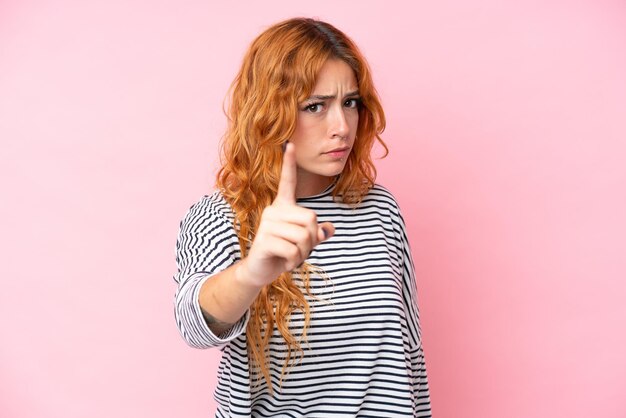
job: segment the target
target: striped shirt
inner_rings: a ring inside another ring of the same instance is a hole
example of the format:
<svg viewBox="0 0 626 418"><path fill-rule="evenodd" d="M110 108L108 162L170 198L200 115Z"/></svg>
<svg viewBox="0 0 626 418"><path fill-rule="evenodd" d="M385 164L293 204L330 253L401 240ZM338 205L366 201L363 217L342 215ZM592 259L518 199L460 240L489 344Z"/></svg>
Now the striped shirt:
<svg viewBox="0 0 626 418"><path fill-rule="evenodd" d="M310 279L312 297L306 296L312 313L302 360L292 367L279 388L278 384L285 357L285 346L281 334L275 329L269 343L270 357L269 366L275 390L270 395L264 380L259 384L252 385L245 330L250 314L249 310L228 332L218 336L209 329L203 318L198 301L199 290L204 281L241 259L240 247L233 224L234 215L230 206L218 191L194 204L181 223L176 249L177 273L174 278L178 285L175 300L175 316L180 333L189 345L198 348L221 347L222 356L218 371L218 383L214 396L218 404L216 417L431 417L429 388L421 338L414 269L404 221L396 201L390 192L380 185L375 185L357 208L332 200L332 185L321 194L296 200L298 205L314 210L319 222L332 221L336 231L334 235L314 248L306 262L324 269L327 277L312 275ZM301 335L304 315L296 311L288 324L293 335ZM302 278L294 271L294 281L302 287Z"/></svg>

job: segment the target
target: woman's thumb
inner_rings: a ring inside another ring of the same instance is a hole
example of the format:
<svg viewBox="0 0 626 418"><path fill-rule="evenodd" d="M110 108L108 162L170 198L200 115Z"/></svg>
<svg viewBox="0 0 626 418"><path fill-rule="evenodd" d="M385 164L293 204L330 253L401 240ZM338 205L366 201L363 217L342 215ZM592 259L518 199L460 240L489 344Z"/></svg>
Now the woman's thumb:
<svg viewBox="0 0 626 418"><path fill-rule="evenodd" d="M333 236L335 232L335 229L332 223L328 222L325 222L318 225L318 241L321 242L326 240Z"/></svg>

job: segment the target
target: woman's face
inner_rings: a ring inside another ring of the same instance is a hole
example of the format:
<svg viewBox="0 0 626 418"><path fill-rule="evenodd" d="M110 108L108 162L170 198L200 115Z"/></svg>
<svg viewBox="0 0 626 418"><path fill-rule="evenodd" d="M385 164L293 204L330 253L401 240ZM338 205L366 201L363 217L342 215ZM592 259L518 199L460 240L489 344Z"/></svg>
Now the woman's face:
<svg viewBox="0 0 626 418"><path fill-rule="evenodd" d="M316 84L310 97L299 105L296 128L290 140L295 146L298 185L297 190L297 197L307 196L319 193L331 183L334 177L342 172L354 142L359 118L358 108L359 100L358 84L354 72L348 64L339 59L329 59L320 70Z"/></svg>

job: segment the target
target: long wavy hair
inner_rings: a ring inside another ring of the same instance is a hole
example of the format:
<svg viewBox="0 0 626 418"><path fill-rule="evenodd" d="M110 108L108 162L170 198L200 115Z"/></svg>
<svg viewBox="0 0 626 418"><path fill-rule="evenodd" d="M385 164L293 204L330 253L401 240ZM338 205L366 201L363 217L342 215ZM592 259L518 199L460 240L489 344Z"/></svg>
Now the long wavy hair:
<svg viewBox="0 0 626 418"><path fill-rule="evenodd" d="M314 89L319 71L328 59L341 59L354 70L361 99L356 139L343 171L338 177L333 193L333 199L357 206L374 184L376 172L370 153L376 140L384 147L384 158L389 150L380 136L385 127L385 116L365 58L350 38L328 23L308 18L294 18L273 25L254 40L245 55L241 69L231 85L227 109L228 127L221 144L221 168L218 173L216 185L235 213L234 227L238 235L242 257L246 256L257 231L263 209L272 203L277 193L282 163L282 146L295 132L299 105L307 99ZM301 344L306 338L306 332L310 323L310 310L304 293L310 296L309 275L318 272L314 266L305 263L301 268L304 290L294 283L291 272L285 272L270 284L263 288L251 307L251 316L246 329L252 381L258 384L264 378L271 393L273 387L269 364L269 340L275 329L283 336L287 354L279 377L275 376L280 386L286 373L295 362L297 353L304 354ZM299 339L289 329L290 316L298 310L304 314L304 325Z"/></svg>

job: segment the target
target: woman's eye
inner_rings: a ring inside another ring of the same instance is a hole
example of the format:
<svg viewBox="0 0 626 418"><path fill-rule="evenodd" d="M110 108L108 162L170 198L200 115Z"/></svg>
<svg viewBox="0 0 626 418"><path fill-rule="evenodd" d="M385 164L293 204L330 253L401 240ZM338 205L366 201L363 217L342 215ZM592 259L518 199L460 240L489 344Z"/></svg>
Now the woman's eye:
<svg viewBox="0 0 626 418"><path fill-rule="evenodd" d="M319 113L322 109L323 104L319 103L314 103L305 107L305 111L312 113Z"/></svg>
<svg viewBox="0 0 626 418"><path fill-rule="evenodd" d="M354 99L350 99L346 100L344 105L349 108L357 108L359 104L359 99L353 98Z"/></svg>

